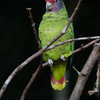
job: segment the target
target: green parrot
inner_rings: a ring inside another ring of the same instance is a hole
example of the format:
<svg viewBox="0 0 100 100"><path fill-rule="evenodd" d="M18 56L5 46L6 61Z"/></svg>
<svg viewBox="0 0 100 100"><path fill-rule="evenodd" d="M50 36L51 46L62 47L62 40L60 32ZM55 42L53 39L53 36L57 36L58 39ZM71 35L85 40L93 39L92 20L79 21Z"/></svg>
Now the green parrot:
<svg viewBox="0 0 100 100"><path fill-rule="evenodd" d="M45 0L46 2L46 12L43 16L43 18L39 26L39 34L38 34L39 36L41 47L42 48L46 45L54 38L61 33L64 28L68 22L69 18L68 19L68 14L66 10L65 6L63 2L63 0ZM54 90L62 90L66 85L66 84L68 81L65 76L65 74L69 67L72 61L72 52L74 49L74 42L69 42L71 43L67 43L63 45L61 45L43 53L43 59L45 62L49 62L51 70L51 85ZM74 37L74 32L72 23L71 23L68 29L64 35L60 37L57 41L52 44L53 45L58 43L69 39L73 39ZM58 60L55 64L54 62L54 65L52 60ZM57 59L61 58L61 60L59 60ZM68 59L65 59L66 58Z"/></svg>

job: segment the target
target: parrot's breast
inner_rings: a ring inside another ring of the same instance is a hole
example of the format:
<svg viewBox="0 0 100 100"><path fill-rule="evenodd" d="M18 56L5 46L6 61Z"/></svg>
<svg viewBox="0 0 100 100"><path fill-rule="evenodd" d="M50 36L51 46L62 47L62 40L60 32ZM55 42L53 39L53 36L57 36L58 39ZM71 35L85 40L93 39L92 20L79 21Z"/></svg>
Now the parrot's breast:
<svg viewBox="0 0 100 100"><path fill-rule="evenodd" d="M46 45L54 38L59 34L60 34L66 25L69 19L68 20L68 16L66 12L65 11L63 12L62 10L58 12L50 12L44 15L43 18L42 22L40 23L39 32L39 36L42 46L42 48ZM56 60L60 58L58 57L61 57L61 55L65 55L66 58L67 56L71 55L70 45L71 44L67 43L63 45L61 45L55 48L44 53L43 56L44 61L46 61L47 63L48 59ZM53 45L66 40L70 39L70 35L69 34L71 30L69 28L66 35L65 33L62 37L61 37L55 42L51 45Z"/></svg>

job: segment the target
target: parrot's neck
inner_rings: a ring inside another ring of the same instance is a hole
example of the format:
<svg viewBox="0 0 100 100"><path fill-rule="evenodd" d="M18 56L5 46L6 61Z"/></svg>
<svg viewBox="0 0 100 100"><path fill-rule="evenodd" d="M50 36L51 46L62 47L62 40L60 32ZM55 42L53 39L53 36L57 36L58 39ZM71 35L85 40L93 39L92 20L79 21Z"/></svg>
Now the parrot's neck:
<svg viewBox="0 0 100 100"><path fill-rule="evenodd" d="M60 19L64 18L68 18L68 14L64 5L63 6L63 7L60 11L56 12L46 12L43 16L43 20L47 21L51 21L53 18L53 22L55 20L59 20L60 17Z"/></svg>

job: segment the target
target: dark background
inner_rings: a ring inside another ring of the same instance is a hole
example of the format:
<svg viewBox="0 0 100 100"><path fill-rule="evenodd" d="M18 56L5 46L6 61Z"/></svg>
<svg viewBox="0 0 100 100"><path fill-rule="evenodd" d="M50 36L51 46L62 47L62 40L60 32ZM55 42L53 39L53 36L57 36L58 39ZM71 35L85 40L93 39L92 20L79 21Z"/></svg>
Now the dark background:
<svg viewBox="0 0 100 100"><path fill-rule="evenodd" d="M38 27L43 15L45 12L45 0L0 0L0 89L3 84L12 71L21 63L26 59L33 54L38 51L38 50L34 34L31 25L31 23L28 17L28 11L25 9L28 7L32 7L32 12L34 20L36 24L36 28L38 31ZM100 34L100 0L83 0L83 1L80 8L75 17L73 22L75 33L75 37L91 36L95 36ZM1 99L2 100L20 100L21 95L25 87L38 66L40 62L40 57L38 57L22 69L14 78L8 86ZM39 73L37 77L27 95L25 100L57 100L53 98L56 92L51 88L50 81L50 68L46 67ZM86 85L80 100L100 100L96 95L90 96L87 93L87 91L92 89L94 85L96 77L96 72L97 68L96 65L92 72ZM79 71L81 70L87 59L93 48L93 46L92 46L87 49L81 52L74 55L72 66L74 65ZM69 78L69 83L65 89L68 91L65 96L66 98L69 97L72 91L78 76L76 72L71 68L70 67L69 73L70 71ZM79 0L64 0L67 9L70 17L78 1ZM80 42L75 42L75 49L79 47L82 43L85 44L91 41L78 41ZM58 100L67 100L65 99L57 99Z"/></svg>

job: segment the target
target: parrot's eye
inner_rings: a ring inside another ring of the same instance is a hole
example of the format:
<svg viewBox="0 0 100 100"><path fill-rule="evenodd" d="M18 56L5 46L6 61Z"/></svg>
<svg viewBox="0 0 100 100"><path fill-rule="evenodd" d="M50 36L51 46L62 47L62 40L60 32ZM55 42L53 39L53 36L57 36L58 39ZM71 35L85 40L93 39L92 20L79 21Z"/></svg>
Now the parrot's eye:
<svg viewBox="0 0 100 100"><path fill-rule="evenodd" d="M54 1L57 2L57 0Z"/></svg>

